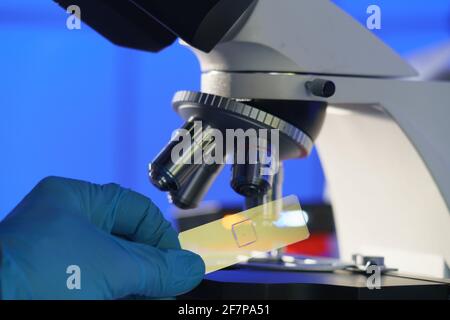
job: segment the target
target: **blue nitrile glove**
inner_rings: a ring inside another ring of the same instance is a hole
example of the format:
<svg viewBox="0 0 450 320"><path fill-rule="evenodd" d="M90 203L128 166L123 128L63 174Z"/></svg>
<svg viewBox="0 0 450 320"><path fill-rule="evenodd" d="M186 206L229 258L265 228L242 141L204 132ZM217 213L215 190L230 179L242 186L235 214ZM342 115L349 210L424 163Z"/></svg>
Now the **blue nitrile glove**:
<svg viewBox="0 0 450 320"><path fill-rule="evenodd" d="M115 299L135 295L157 298L174 296L192 290L201 280L205 272L204 264L200 257L190 252L181 250L177 235L155 205L147 198L139 194L112 184L102 186L75 180L52 177L43 179L0 224L0 296L4 299Z"/></svg>

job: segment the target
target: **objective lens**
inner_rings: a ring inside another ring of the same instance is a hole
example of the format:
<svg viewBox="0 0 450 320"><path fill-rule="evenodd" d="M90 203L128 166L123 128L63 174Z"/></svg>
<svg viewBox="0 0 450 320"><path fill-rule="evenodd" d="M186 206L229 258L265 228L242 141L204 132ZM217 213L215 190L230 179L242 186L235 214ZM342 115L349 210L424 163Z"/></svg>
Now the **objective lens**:
<svg viewBox="0 0 450 320"><path fill-rule="evenodd" d="M248 164L242 165L238 164L233 166L232 171L232 178L231 185L234 190L238 193L246 197L254 197L265 194L270 188L272 180L271 176L265 175L261 175L261 164Z"/></svg>
<svg viewBox="0 0 450 320"><path fill-rule="evenodd" d="M216 178L222 170L224 166L224 158L214 159L213 154L215 154L216 141L213 141L204 148L205 155L203 165L197 166L194 172L186 183L184 183L178 191L169 193L169 199L173 204L182 209L191 209L197 207L200 202L203 198Z"/></svg>
<svg viewBox="0 0 450 320"><path fill-rule="evenodd" d="M177 190L180 185L191 173L194 168L191 166L185 164L182 160L187 161L189 154L184 154L174 162L172 159L172 152L175 146L176 146L180 143L180 139L189 139L194 130L194 122L187 122L178 132L177 134L160 153L150 165L150 179L153 185L162 191Z"/></svg>
<svg viewBox="0 0 450 320"><path fill-rule="evenodd" d="M197 207L198 205L205 195L216 178L223 168L224 164L218 164L206 165L206 164L197 168L197 169L191 177L188 182L183 185L177 192L172 192L169 194L169 198L173 204L182 209L191 209Z"/></svg>
<svg viewBox="0 0 450 320"><path fill-rule="evenodd" d="M278 171L273 177L272 186L268 189L266 193L261 195L246 197L245 200L245 208L250 209L282 198L282 186L284 175L284 170L281 162Z"/></svg>
<svg viewBox="0 0 450 320"><path fill-rule="evenodd" d="M267 147L262 151L262 145L252 145L247 142L245 153L245 163L240 163L238 153L239 149L234 151L234 163L232 169L231 187L238 193L246 197L258 197L267 193L272 186L273 176L270 172L270 156L267 152Z"/></svg>
<svg viewBox="0 0 450 320"><path fill-rule="evenodd" d="M198 161L198 157L202 157L204 149L211 144L211 137L208 133L211 129L210 125L203 128L201 120L191 120L186 123L178 132L177 134L161 152L149 166L150 175L150 179L153 185L162 191L177 191L187 182L189 178L202 163L202 161Z"/></svg>

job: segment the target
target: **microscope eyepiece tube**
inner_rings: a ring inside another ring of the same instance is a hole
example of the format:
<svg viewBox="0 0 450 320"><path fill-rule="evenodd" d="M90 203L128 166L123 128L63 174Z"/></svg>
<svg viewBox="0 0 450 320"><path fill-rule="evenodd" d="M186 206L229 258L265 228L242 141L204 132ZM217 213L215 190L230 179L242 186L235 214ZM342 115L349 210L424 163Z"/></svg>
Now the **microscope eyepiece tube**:
<svg viewBox="0 0 450 320"><path fill-rule="evenodd" d="M198 161L198 157L202 157L204 149L211 144L211 137L207 132L212 128L209 126L203 127L200 120L192 119L183 126L149 166L149 170L150 180L155 187L162 191L177 191L186 183L197 167L201 165L203 161Z"/></svg>

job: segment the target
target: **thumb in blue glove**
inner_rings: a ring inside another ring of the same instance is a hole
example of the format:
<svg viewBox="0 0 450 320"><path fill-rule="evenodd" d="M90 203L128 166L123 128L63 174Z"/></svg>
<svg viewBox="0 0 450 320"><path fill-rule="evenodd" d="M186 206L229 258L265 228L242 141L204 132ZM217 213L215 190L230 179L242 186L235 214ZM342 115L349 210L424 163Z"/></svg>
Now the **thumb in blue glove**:
<svg viewBox="0 0 450 320"><path fill-rule="evenodd" d="M4 299L116 299L134 295L156 298L170 297L189 291L199 284L204 274L205 268L204 263L198 255L181 249L176 233L162 215L158 208L147 198L130 190L124 189L115 184L110 184L102 186L76 180L53 177L43 179L0 224L0 296ZM79 271L79 286L69 286L67 270L72 266Z"/></svg>

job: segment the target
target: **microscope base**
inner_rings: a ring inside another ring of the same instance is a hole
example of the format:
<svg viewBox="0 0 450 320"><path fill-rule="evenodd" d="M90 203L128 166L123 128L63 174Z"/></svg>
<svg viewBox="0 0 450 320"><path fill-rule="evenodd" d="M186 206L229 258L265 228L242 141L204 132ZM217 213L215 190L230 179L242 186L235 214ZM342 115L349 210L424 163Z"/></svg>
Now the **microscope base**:
<svg viewBox="0 0 450 320"><path fill-rule="evenodd" d="M208 275L198 287L191 292L179 298L182 299L226 300L247 299L300 300L331 299L360 300L393 299L429 299L448 300L450 292L450 281L426 280L419 277L405 276L396 273L381 275L381 289L374 289L370 290L367 286L367 275L357 274L347 271L323 272L297 272L267 271L243 269L232 269L219 271Z"/></svg>

